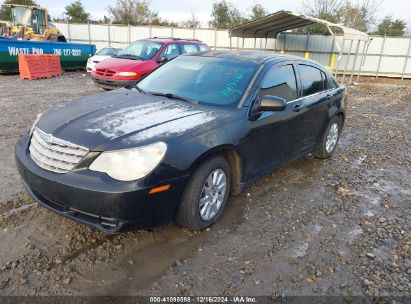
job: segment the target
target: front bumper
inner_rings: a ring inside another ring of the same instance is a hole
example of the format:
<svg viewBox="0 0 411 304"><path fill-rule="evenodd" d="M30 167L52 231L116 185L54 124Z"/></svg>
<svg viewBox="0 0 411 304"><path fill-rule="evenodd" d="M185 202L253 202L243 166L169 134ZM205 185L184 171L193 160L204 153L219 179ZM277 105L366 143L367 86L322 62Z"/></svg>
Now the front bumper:
<svg viewBox="0 0 411 304"><path fill-rule="evenodd" d="M134 84L138 81L136 79L132 80L121 80L113 79L103 78L92 76L92 78L95 84L96 85L105 89L112 90L130 85Z"/></svg>
<svg viewBox="0 0 411 304"><path fill-rule="evenodd" d="M128 182L121 182L112 179L105 174L84 169L74 170L65 174L60 174L48 171L39 167L32 161L28 149L29 136L27 134L20 139L16 146L15 154L18 171L28 192L41 205L54 212L82 223L90 225L106 233L113 233L133 229L150 228L167 224L172 220L183 190L188 178L187 176L160 182L156 185L144 185L144 181ZM150 188L170 183L171 188L167 191L149 195Z"/></svg>

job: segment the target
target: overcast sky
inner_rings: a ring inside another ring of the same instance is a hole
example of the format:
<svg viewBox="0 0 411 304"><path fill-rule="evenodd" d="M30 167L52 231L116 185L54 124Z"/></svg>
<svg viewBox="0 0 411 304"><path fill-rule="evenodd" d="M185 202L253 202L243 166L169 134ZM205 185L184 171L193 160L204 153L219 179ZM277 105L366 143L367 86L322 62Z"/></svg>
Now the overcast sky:
<svg viewBox="0 0 411 304"><path fill-rule="evenodd" d="M174 21L183 21L189 18L192 11L205 26L210 18L211 7L215 0L152 0L151 8L159 12L161 17ZM298 12L302 12L301 4L303 0L231 0L231 2L243 13L247 12L251 6L257 2L260 3L271 13L281 10L289 10ZM400 18L406 21L410 27L411 23L411 0L383 0L377 18L382 18L386 15L391 14L396 18ZM108 15L107 10L107 6L116 4L116 0L81 0L87 11L91 14L93 19L101 19L104 15ZM61 17L64 11L65 6L74 1L72 0L36 0L40 5L48 8L52 17Z"/></svg>

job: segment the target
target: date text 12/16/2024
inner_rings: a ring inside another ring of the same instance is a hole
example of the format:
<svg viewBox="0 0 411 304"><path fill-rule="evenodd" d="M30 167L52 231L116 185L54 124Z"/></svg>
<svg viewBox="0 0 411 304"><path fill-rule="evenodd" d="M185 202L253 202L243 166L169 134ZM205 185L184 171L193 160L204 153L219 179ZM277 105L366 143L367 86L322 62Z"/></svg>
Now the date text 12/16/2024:
<svg viewBox="0 0 411 304"><path fill-rule="evenodd" d="M225 296L197 296L193 297L187 296L174 296L168 297L161 296L157 297L149 297L149 303L256 303L257 301L256 297L238 296L227 297Z"/></svg>

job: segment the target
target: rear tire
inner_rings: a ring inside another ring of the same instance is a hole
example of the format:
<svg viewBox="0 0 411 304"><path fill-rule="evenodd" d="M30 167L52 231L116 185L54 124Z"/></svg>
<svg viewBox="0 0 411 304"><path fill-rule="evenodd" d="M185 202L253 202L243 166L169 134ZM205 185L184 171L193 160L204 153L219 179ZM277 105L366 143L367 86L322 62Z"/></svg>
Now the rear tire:
<svg viewBox="0 0 411 304"><path fill-rule="evenodd" d="M326 159L330 158L333 154L337 146L340 136L342 129L342 121L339 116L335 116L330 122L325 131L322 137L319 149L312 153L315 158L322 159Z"/></svg>
<svg viewBox="0 0 411 304"><path fill-rule="evenodd" d="M219 156L215 156L206 160L196 169L184 192L177 211L175 219L178 224L191 230L202 230L214 224L220 217L228 200L231 183L231 174L229 165L223 157Z"/></svg>

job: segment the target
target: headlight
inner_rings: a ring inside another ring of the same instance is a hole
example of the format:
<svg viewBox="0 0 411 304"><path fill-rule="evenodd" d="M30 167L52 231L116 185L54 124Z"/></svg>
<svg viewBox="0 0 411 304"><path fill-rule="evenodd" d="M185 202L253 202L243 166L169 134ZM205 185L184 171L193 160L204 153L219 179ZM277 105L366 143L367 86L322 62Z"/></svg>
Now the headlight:
<svg viewBox="0 0 411 304"><path fill-rule="evenodd" d="M126 150L110 151L101 153L93 162L89 167L90 170L106 173L114 179L124 181L133 181L144 177L154 170L155 167L162 161L167 149L167 145L163 142L158 142L150 145Z"/></svg>
<svg viewBox="0 0 411 304"><path fill-rule="evenodd" d="M87 60L87 64L88 62L89 64L92 62L92 58L90 58Z"/></svg>
<svg viewBox="0 0 411 304"><path fill-rule="evenodd" d="M133 77L137 76L137 73L135 72L119 72L118 75L120 76L124 76Z"/></svg>
<svg viewBox="0 0 411 304"><path fill-rule="evenodd" d="M37 114L34 122L30 130L30 133L29 133L31 137L31 133L32 134L34 130L36 125L40 119L43 114L44 113L40 113L38 114Z"/></svg>

